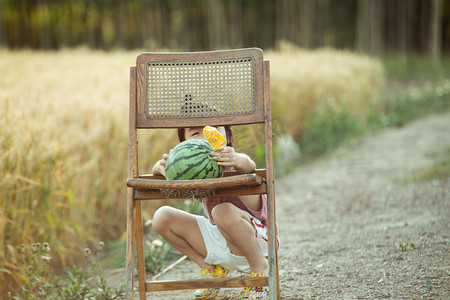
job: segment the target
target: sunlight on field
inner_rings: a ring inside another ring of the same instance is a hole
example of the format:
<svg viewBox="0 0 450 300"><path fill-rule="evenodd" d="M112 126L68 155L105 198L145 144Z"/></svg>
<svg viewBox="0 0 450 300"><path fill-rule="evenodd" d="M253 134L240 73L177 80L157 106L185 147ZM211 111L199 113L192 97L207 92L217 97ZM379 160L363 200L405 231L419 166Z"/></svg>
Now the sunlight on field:
<svg viewBox="0 0 450 300"><path fill-rule="evenodd" d="M383 68L380 62L373 58L348 52L327 49L314 51L287 49L283 52L270 52L265 55L271 62L271 77L272 95L275 113L282 114L288 132L294 136L298 142L301 137L305 128L302 123L304 117L313 111L317 113L325 113L331 110L335 111L346 110L350 113L357 116L363 121L369 109L377 108L381 102L384 81Z"/></svg>
<svg viewBox="0 0 450 300"><path fill-rule="evenodd" d="M0 202L2 209L0 213L0 271L0 282L9 282L2 287L6 289L21 280L20 245L36 242L48 242L56 254L55 263L64 265L75 260L89 241L107 238L117 238L125 231L127 155L129 66L134 65L138 52L95 52L80 49L55 52L8 51L0 49L0 151L1 157ZM380 96L383 77L380 64L370 59L350 54L323 50L316 52L267 53L266 58L271 59L272 79L272 95L275 116L280 116L291 134L298 138L304 129L301 120L307 112L333 109L344 106L357 115L364 115L368 107L375 106ZM152 165L176 140L174 135L157 131L151 134L142 134L141 149L145 155L141 156L145 169L141 172L149 172Z"/></svg>
<svg viewBox="0 0 450 300"><path fill-rule="evenodd" d="M25 51L16 52L0 51L0 108L2 112L0 120L1 176L1 199L0 226L1 256L14 267L20 259L17 252L21 243L48 242L59 256L57 260L64 264L77 258L88 241L103 238L117 238L125 229L126 193L125 183L127 168L128 100L129 66L134 64L136 53L115 52L110 54L79 50L46 53ZM164 135L157 140L164 141ZM162 151L160 146L155 150Z"/></svg>

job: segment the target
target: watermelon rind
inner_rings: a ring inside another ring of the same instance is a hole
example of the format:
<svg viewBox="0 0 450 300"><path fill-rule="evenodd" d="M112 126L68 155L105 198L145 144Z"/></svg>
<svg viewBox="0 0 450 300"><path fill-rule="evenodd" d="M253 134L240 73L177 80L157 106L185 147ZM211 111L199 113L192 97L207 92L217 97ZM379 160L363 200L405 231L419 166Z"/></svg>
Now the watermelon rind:
<svg viewBox="0 0 450 300"><path fill-rule="evenodd" d="M170 153L165 166L165 171L166 179L171 180L190 180L205 179L218 178L223 176L224 170L223 166L219 166L210 153L214 151L211 145L207 140L201 139L191 139L182 142L175 147Z"/></svg>

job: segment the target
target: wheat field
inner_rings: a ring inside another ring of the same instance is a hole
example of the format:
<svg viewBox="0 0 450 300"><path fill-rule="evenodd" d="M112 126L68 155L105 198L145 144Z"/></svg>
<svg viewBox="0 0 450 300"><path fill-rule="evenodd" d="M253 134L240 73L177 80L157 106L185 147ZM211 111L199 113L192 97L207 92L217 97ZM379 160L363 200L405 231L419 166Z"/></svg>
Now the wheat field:
<svg viewBox="0 0 450 300"><path fill-rule="evenodd" d="M119 238L126 231L126 196L128 113L129 66L133 66L139 51L121 52L98 52L85 49L52 52L14 51L0 50L0 206L0 282L7 282L0 287L0 294L4 294L23 280L23 268L19 251L22 244L28 245L35 242L49 242L55 255L54 267L75 262L87 244L100 239ZM273 114L283 122L289 133L298 139L304 130L301 119L312 111L346 108L356 115L363 117L368 108L377 106L380 101L383 85L383 71L380 63L374 59L350 53L331 50L309 51L292 49L281 52L267 52L265 56L271 61L271 75ZM177 143L174 131L154 131L150 133L140 133L141 172L150 172L152 164L169 148ZM252 145L258 142L248 140L236 144ZM151 217L150 211L145 217Z"/></svg>

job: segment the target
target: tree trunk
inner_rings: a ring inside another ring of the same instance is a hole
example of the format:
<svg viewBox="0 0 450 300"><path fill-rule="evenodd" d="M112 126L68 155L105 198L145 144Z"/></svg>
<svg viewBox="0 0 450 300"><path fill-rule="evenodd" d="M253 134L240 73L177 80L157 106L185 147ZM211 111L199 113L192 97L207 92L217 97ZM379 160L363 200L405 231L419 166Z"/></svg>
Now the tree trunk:
<svg viewBox="0 0 450 300"><path fill-rule="evenodd" d="M432 0L431 5L432 5L431 10L430 23L431 21L430 32L430 52L431 58L433 65L436 69L439 68L440 61L441 57L441 21L442 11L441 0Z"/></svg>
<svg viewBox="0 0 450 300"><path fill-rule="evenodd" d="M222 10L221 8L222 2L217 0L208 0L208 27L209 43L209 47L211 50L220 48L223 40L222 35L223 26L222 25Z"/></svg>
<svg viewBox="0 0 450 300"><path fill-rule="evenodd" d="M382 2L379 0L359 0L357 7L356 42L356 47L358 51L365 52L375 55L381 54L383 50L382 39L382 28L381 24L383 23L382 16L383 18Z"/></svg>

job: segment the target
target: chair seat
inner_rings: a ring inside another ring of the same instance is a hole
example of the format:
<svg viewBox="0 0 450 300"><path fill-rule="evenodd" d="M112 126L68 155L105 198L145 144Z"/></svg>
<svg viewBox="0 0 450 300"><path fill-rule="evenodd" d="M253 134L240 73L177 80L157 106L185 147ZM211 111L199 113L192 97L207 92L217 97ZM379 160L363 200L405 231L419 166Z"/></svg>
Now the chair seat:
<svg viewBox="0 0 450 300"><path fill-rule="evenodd" d="M244 185L248 186L259 185L264 182L264 178L256 174L252 173L253 174L244 174L214 179L188 180L167 180L163 179L141 178L133 179L131 178L127 179L127 186L142 190L155 189L178 189L182 190L187 189L210 188L223 188Z"/></svg>
<svg viewBox="0 0 450 300"><path fill-rule="evenodd" d="M166 191L170 190L175 191L202 190L209 189L214 190L214 196L226 196L231 195L237 191L244 195L261 194L266 193L265 176L265 170L261 169L249 174L240 174L233 171L225 173L222 178L212 179L190 180L166 180L164 176L156 175L142 175L137 178L127 178L127 186L135 189L133 197L137 200L143 200L168 198ZM180 193L181 196L175 198L183 198L184 193Z"/></svg>

